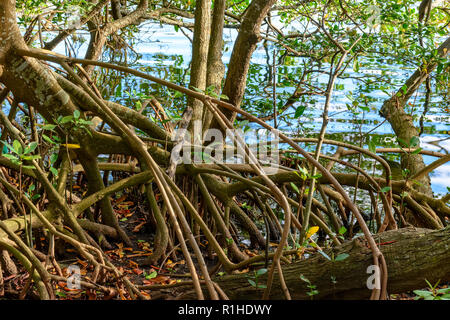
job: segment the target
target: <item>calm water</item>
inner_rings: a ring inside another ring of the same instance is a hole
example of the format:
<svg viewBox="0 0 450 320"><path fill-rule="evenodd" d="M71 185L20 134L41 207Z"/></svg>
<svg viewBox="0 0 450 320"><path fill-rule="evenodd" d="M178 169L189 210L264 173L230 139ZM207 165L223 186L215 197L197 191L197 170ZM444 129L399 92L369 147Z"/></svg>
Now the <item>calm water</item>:
<svg viewBox="0 0 450 320"><path fill-rule="evenodd" d="M191 58L191 42L180 32L176 32L173 27L156 24L147 24L136 38L134 49L140 56L128 51L127 62L134 62L133 65L162 78L187 86L189 79L188 69ZM330 107L330 122L327 128L327 137L358 144L360 140L359 132L371 132L371 138L376 140L378 146L394 146L386 142L392 141L393 132L388 122L381 124L382 120L377 111L388 96L386 92L376 89L363 93L371 99L368 106L373 110L355 115L346 108L350 101L348 95L358 91L358 81L354 79L338 79ZM252 66L250 71L244 107L258 115L258 113L253 106L269 102L269 106L264 110L270 110L272 88L270 84L268 62L272 63L273 48L269 44L266 48L260 43L252 59ZM422 149L447 153L450 149L450 116L448 112L449 102L442 101L440 96L432 96L432 103L424 124L425 129L420 139ZM302 135L318 132L322 121L321 115L324 97L310 97L307 101L297 103L285 112L290 118L279 120L279 128ZM355 73L351 65L346 69L345 76L360 77L373 77L384 72L389 75L393 83L388 90L390 94L398 89L415 69L381 62L369 57ZM431 173L432 186L435 193L441 195L447 193L447 189L450 185L450 162ZM277 67L277 83L282 83L284 74L297 74L301 69L301 58L289 58ZM236 35L236 30L225 30L225 52L223 58L225 65L229 62L233 41ZM288 85L284 87L280 85L277 89L278 98L277 102L280 106L295 88ZM122 88L130 90L134 88L138 91L141 80L132 78L122 81ZM321 75L314 80L316 86L324 88L328 80L328 75ZM301 118L296 119L292 118L296 108L302 104L307 106ZM419 92L414 99L418 106L423 105L424 93ZM83 55L86 45L82 45L77 52L79 56ZM430 163L437 158L424 156L425 162ZM149 85L153 92L162 90L153 85ZM115 97L127 104L125 97ZM64 47L60 46L57 51L64 53ZM447 104L447 112L441 107ZM421 114L421 108L417 113ZM266 87L265 91L260 89Z"/></svg>

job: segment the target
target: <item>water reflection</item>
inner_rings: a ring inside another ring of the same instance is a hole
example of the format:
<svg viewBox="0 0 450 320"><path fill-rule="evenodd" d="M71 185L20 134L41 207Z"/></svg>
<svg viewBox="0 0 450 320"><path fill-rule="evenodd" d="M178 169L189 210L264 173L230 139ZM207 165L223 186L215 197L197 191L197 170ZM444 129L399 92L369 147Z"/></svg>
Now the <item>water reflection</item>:
<svg viewBox="0 0 450 320"><path fill-rule="evenodd" d="M328 137L352 143L359 143L360 136L358 132L368 132L380 142L380 146L395 146L383 144L383 136L393 137L393 132L391 126L379 116L378 111L385 99L396 90L415 69L404 66L388 64L375 57L365 57L357 72L349 66L341 78L337 80L335 91L330 107L331 120L328 126ZM141 55L137 61L138 66L144 67L146 71L185 86L189 80L188 70L191 57L191 42L180 32L175 32L173 27L150 23L144 27L138 36L134 49ZM272 109L270 80L272 76L267 61L272 61L268 54L273 54L269 43L266 47L260 43L252 58L252 65L249 72L246 94L243 107L258 115L269 115ZM290 108L285 111L278 121L280 129L307 134L313 134L318 131L322 122L321 114L324 101L324 96L309 96L307 100L295 102ZM450 150L449 132L450 128L450 115L443 111L441 97L433 96L424 124L424 134L420 139L422 149L446 153ZM286 59L277 69L277 97L277 106L282 106L295 89L285 77L301 74L302 58ZM433 191L438 194L445 194L450 184L450 164L446 164L431 173ZM358 92L367 97L370 111L356 113L348 108L352 101L348 98ZM223 61L226 65L230 58L233 42L237 30L227 29L225 33L225 43ZM387 93L376 86L377 77L387 77L392 80ZM419 91L414 99L417 114L421 115L424 96ZM314 85L318 88L325 88L329 77L323 74L314 79ZM122 80L122 88L131 88L141 85L141 80ZM295 108L306 104L305 111L301 117L294 119ZM435 158L427 156L423 158L427 164L431 163ZM159 96L169 95L164 91L159 91ZM369 82L365 86L361 86L362 80ZM153 93L158 90L156 86L152 86ZM167 106L172 104L167 97ZM83 49L83 45L80 49L82 55ZM370 139L363 139L365 143Z"/></svg>

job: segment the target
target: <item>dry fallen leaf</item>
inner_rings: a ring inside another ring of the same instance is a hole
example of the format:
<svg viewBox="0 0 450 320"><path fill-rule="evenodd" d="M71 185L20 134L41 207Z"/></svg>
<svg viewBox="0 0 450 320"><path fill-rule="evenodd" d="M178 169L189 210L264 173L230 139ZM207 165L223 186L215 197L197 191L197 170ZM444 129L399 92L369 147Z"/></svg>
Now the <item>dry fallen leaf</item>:
<svg viewBox="0 0 450 320"><path fill-rule="evenodd" d="M135 268L136 268L140 265L139 264L131 260L128 261L130 267Z"/></svg>
<svg viewBox="0 0 450 320"><path fill-rule="evenodd" d="M135 226L133 230L132 231L132 232L136 232L135 233L140 231L140 229L144 226L146 222L145 221L140 223L136 226Z"/></svg>
<svg viewBox="0 0 450 320"><path fill-rule="evenodd" d="M84 267L85 269L87 267L88 263L79 259L78 257L77 259L77 263L78 263Z"/></svg>
<svg viewBox="0 0 450 320"><path fill-rule="evenodd" d="M88 300L96 300L97 295L95 291L96 290L88 289L87 288L86 293L88 297Z"/></svg>
<svg viewBox="0 0 450 320"><path fill-rule="evenodd" d="M122 203L127 197L127 195L124 195L122 196L118 199L117 199L115 203L118 204Z"/></svg>
<svg viewBox="0 0 450 320"><path fill-rule="evenodd" d="M135 268L131 271L137 275L139 275L143 273L143 270L142 270L138 268Z"/></svg>

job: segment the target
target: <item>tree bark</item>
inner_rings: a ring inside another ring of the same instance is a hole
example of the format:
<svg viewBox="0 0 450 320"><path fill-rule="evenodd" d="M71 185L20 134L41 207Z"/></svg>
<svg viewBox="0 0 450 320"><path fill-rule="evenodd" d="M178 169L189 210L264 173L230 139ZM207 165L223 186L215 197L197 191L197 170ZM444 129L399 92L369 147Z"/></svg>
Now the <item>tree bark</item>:
<svg viewBox="0 0 450 320"><path fill-rule="evenodd" d="M117 20L122 18L121 10L120 5L120 1L118 0L111 0L111 11L114 19Z"/></svg>
<svg viewBox="0 0 450 320"><path fill-rule="evenodd" d="M410 228L388 231L374 237L385 257L388 270L388 294L407 292L411 290L427 287L426 279L433 284L437 282L444 283L450 279L450 227L436 231L426 229ZM310 258L283 266L283 274L293 299L309 299L307 284L299 278L302 273L320 292L313 299L369 299L371 292L367 287L368 278L375 273L367 272L367 268L373 264L371 253L364 238L359 237L334 249L334 257L340 254L345 253L349 255L344 261L329 261L319 253L315 253ZM260 299L262 295L262 289L257 290L249 284L247 275L251 275L251 271L247 274L230 275L214 279L224 291L230 299ZM283 295L276 273L270 299L281 299ZM258 284L264 284L266 279L262 275L258 280ZM324 250L331 258L333 254L331 250ZM186 293L183 298L193 298L190 293ZM332 284L332 276L337 283Z"/></svg>
<svg viewBox="0 0 450 320"><path fill-rule="evenodd" d="M21 102L25 102L30 106L34 106L39 113L51 124L60 116L72 115L78 108L68 93L63 90L58 83L53 72L47 67L34 58L22 57L16 54L14 49L29 49L21 36L20 31L16 23L15 12L15 1L5 1L0 4L0 17L4 18L9 23L4 23L1 27L0 34L9 34L6 38L0 38L0 81L8 87L12 92L16 100ZM80 155L92 155L91 159L96 155L93 150L98 149L97 145L100 142L85 132L79 130L72 132L70 139L77 143L82 147L76 152ZM116 217L108 200L102 200L102 214L106 221L105 222L116 229L126 242L130 242L128 238L122 230L120 230ZM103 185L97 186L91 183L90 188L99 187L94 192L100 190ZM146 3L144 0L140 3Z"/></svg>
<svg viewBox="0 0 450 320"><path fill-rule="evenodd" d="M48 50L52 50L60 43L70 35L76 32L77 28L76 27L72 27L67 29L66 29L59 32L57 36L50 41L46 43L45 44L44 49ZM94 8L86 15L81 19L80 25L83 25L89 21L99 13L108 2L109 4L109 0L103 0L99 2L98 2Z"/></svg>
<svg viewBox="0 0 450 320"><path fill-rule="evenodd" d="M207 66L206 87L214 86L214 92L218 95L220 94L222 82L225 70L225 67L222 61L223 33L224 21L224 17L226 5L226 0L215 0L211 26L211 33L209 45ZM213 118L212 112L205 108L204 112L203 123L203 132L210 128L209 127Z"/></svg>
<svg viewBox="0 0 450 320"><path fill-rule="evenodd" d="M228 102L239 107L243 98L245 90L248 71L252 54L256 48L257 44L260 40L260 28L263 20L272 6L277 1L273 0L253 0L244 13L238 35L235 42L229 64L225 82L223 92L228 98ZM222 109L222 113L233 122L235 118L236 114L226 109ZM214 120L212 127L218 127Z"/></svg>
<svg viewBox="0 0 450 320"><path fill-rule="evenodd" d="M206 78L207 68L208 52L210 36L211 5L210 0L201 0L196 2L193 42L190 80L189 87L192 88L197 88L204 91L206 87ZM202 120L203 112L203 102L193 98L188 98L188 105L192 108L193 112L191 121Z"/></svg>
<svg viewBox="0 0 450 320"><path fill-rule="evenodd" d="M135 23L146 13L148 6L148 0L140 0L139 4L133 12L121 18L108 23L104 26L100 26L100 18L88 20L88 25L90 32L90 42L87 50L85 55L85 59L94 60L98 60L102 53L107 40L107 37L119 30L131 24ZM83 65L84 68L89 75L93 72L94 66L92 65ZM95 23L94 20L98 20Z"/></svg>

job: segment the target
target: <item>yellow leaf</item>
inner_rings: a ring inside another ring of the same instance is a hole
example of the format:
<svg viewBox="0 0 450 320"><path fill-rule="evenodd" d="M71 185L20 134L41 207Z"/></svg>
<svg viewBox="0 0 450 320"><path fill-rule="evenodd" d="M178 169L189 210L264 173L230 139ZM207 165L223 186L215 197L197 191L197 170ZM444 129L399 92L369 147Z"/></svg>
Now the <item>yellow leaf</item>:
<svg viewBox="0 0 450 320"><path fill-rule="evenodd" d="M299 258L301 258L305 250L305 249L304 247L300 247L296 250L298 251L296 252Z"/></svg>
<svg viewBox="0 0 450 320"><path fill-rule="evenodd" d="M61 144L61 146L66 147L69 149L77 149L81 148L79 144Z"/></svg>
<svg viewBox="0 0 450 320"><path fill-rule="evenodd" d="M273 247L277 247L278 245L278 243L270 242L269 241L269 246Z"/></svg>
<svg viewBox="0 0 450 320"><path fill-rule="evenodd" d="M313 235L319 230L319 227L318 226L314 226L310 228L309 229L307 232L306 238L308 239Z"/></svg>

